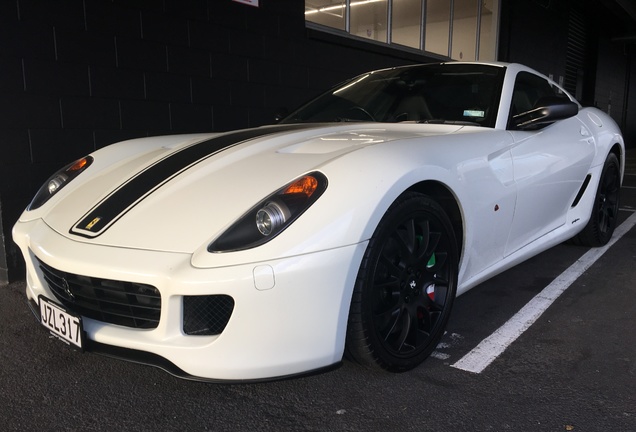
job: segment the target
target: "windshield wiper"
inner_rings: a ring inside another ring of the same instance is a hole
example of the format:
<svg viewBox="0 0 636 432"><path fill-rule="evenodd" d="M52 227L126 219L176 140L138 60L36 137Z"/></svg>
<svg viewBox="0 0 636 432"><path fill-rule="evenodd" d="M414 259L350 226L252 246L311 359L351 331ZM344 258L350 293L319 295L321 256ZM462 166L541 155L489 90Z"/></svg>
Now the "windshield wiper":
<svg viewBox="0 0 636 432"><path fill-rule="evenodd" d="M357 119L342 117L336 117L334 120L334 122L369 122L372 120Z"/></svg>
<svg viewBox="0 0 636 432"><path fill-rule="evenodd" d="M476 122L475 122L459 120L455 120L435 119L426 119L428 120L423 120L417 121L417 123L426 124L444 124L461 125L480 126L482 125Z"/></svg>

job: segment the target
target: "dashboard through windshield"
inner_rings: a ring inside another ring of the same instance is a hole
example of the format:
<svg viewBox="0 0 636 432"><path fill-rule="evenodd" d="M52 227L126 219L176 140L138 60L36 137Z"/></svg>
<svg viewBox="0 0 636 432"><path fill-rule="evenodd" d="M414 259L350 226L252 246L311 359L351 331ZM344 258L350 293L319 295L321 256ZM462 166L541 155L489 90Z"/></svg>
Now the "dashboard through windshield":
<svg viewBox="0 0 636 432"><path fill-rule="evenodd" d="M440 123L465 124L493 127L496 119L505 68L491 65L474 65L445 63L394 68L360 75L323 94L284 119L281 123L316 122L345 122L356 121L389 122Z"/></svg>

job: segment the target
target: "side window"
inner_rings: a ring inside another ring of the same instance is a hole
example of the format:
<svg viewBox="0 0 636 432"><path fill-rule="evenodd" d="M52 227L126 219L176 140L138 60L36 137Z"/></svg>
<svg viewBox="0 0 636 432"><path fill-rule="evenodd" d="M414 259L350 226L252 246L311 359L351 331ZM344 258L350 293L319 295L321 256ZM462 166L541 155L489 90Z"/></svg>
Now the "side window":
<svg viewBox="0 0 636 432"><path fill-rule="evenodd" d="M551 85L547 80L543 78L528 72L520 72L516 78L509 118L509 129L512 117L518 114L526 112L536 107L538 102L543 98L549 97L567 98L558 88Z"/></svg>

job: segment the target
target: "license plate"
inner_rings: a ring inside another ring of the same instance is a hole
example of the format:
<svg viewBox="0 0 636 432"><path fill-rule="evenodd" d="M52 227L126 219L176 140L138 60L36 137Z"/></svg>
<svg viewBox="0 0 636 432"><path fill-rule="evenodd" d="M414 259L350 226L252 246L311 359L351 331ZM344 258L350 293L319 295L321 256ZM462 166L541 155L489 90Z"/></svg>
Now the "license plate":
<svg viewBox="0 0 636 432"><path fill-rule="evenodd" d="M81 317L75 315L67 311L62 307L54 303L43 296L39 296L39 303L41 324L49 330L51 334L66 343L71 344L81 349L83 346L83 333Z"/></svg>

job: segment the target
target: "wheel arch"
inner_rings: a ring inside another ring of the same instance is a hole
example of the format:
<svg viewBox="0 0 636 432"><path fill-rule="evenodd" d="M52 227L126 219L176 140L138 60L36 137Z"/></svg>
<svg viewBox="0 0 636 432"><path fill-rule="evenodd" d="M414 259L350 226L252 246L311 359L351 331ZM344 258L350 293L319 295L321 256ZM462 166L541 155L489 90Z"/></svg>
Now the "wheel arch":
<svg viewBox="0 0 636 432"><path fill-rule="evenodd" d="M447 186L440 182L432 180L426 180L413 185L404 192L414 191L428 196L435 200L443 209L449 218L452 224L457 243L460 261L463 253L464 233L464 222L461 210L457 199L455 195Z"/></svg>
<svg viewBox="0 0 636 432"><path fill-rule="evenodd" d="M615 154L619 161L619 163L621 171L621 184L622 182L622 176L624 175L625 165L624 150L622 146L618 143L614 143L611 147L611 148L608 154L611 153Z"/></svg>

